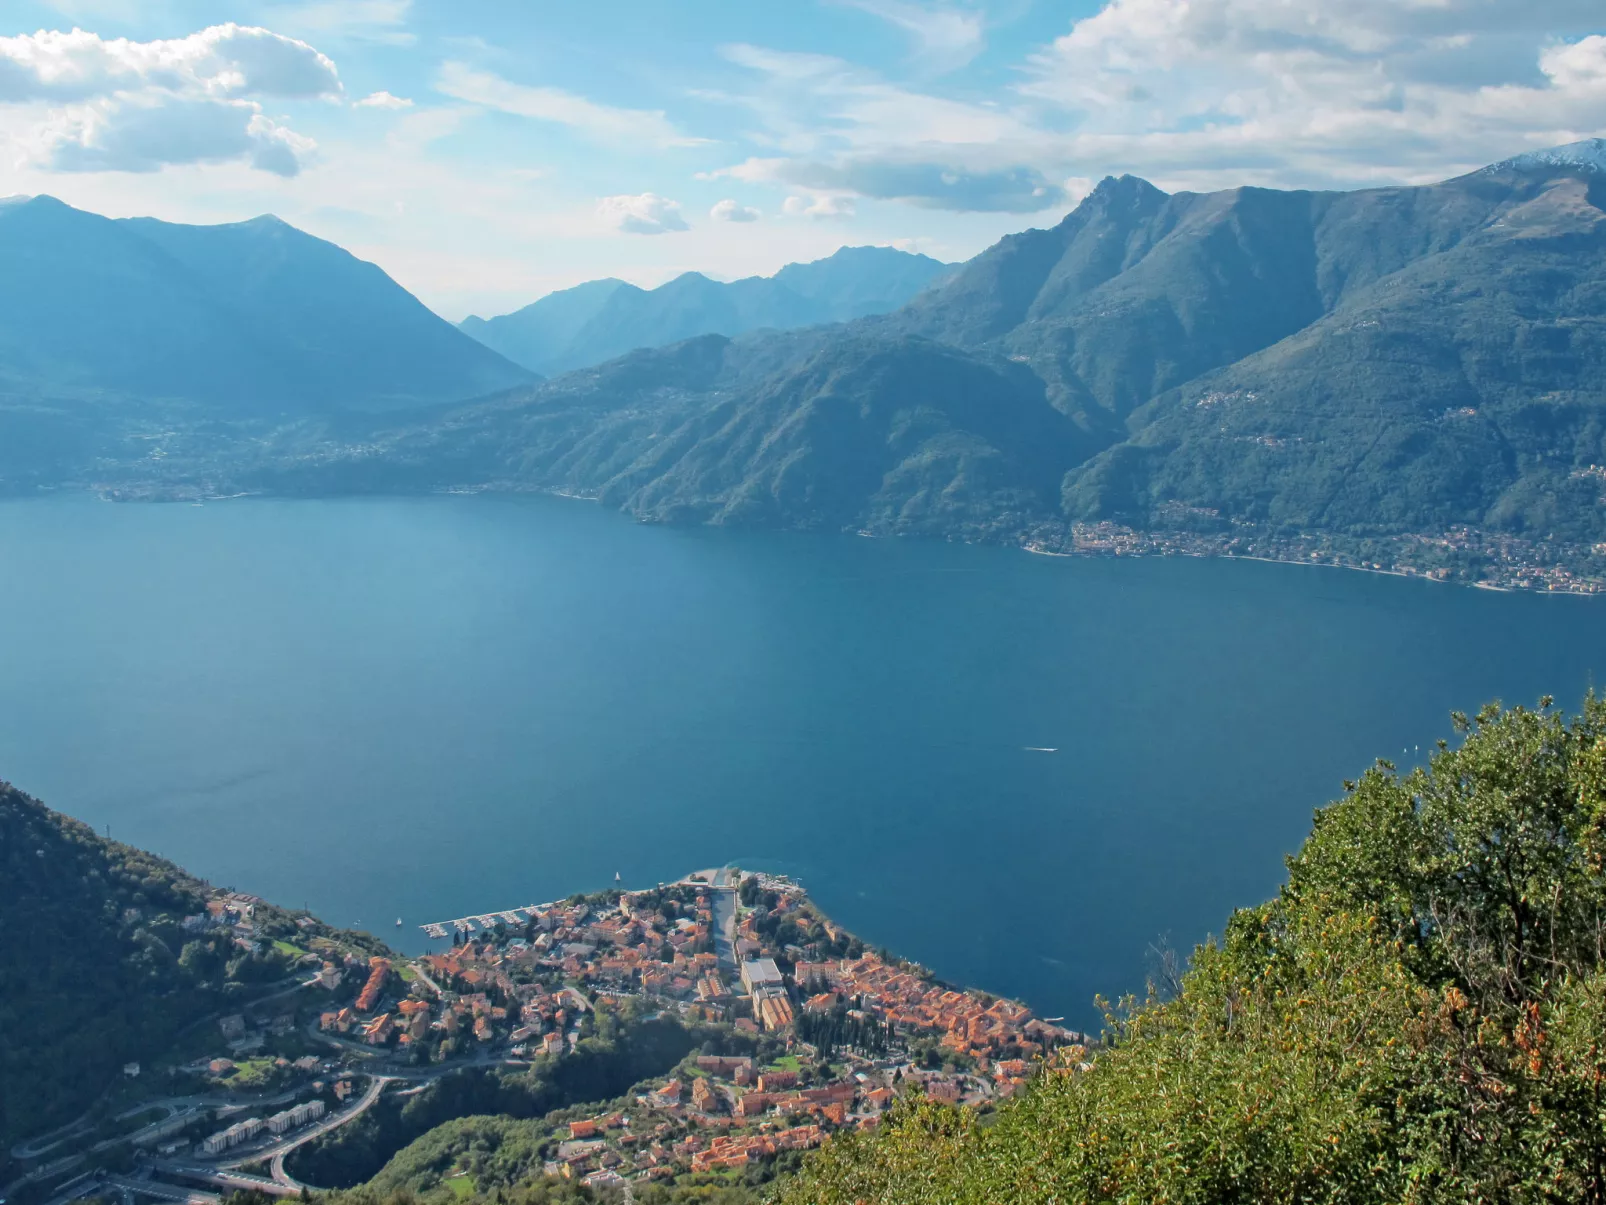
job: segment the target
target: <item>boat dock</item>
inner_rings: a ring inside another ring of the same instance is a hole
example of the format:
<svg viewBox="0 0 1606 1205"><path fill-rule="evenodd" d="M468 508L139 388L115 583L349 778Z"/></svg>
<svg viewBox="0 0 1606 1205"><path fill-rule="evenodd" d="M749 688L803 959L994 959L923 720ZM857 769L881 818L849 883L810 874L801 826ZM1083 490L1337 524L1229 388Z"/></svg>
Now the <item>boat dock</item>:
<svg viewBox="0 0 1606 1205"><path fill-rule="evenodd" d="M468 935L492 929L499 923L510 926L521 926L527 923L537 911L555 906L554 904L537 904L501 911L496 911L421 925L421 929L430 937L436 939L447 939L454 931Z"/></svg>
<svg viewBox="0 0 1606 1205"><path fill-rule="evenodd" d="M439 940L447 939L455 932L467 935L492 929L500 922L510 926L523 926L537 913L563 906L564 899L545 903L524 906L504 911L495 911L425 924L419 926L429 937ZM669 886L689 886L703 888L721 885L727 872L723 869L700 871L669 883L658 883L659 889ZM615 875L615 887L620 884L620 875ZM625 896L640 893L623 890Z"/></svg>

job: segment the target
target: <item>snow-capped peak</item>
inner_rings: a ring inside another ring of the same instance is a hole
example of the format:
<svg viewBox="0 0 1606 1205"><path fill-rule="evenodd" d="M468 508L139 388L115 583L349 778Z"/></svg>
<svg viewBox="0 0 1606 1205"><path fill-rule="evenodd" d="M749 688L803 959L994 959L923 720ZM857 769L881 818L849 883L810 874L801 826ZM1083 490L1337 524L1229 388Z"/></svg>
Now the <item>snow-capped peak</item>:
<svg viewBox="0 0 1606 1205"><path fill-rule="evenodd" d="M1508 170L1530 170L1554 167L1579 168L1606 174L1606 138L1593 138L1556 147L1525 153L1492 165L1484 170L1491 173Z"/></svg>

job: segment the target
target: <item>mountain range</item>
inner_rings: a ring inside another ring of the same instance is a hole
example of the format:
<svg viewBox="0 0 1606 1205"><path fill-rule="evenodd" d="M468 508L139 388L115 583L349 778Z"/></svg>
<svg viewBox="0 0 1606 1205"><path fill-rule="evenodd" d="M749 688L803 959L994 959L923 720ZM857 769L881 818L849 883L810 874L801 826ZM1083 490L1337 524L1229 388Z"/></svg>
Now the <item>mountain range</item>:
<svg viewBox="0 0 1606 1205"><path fill-rule="evenodd" d="M460 329L519 364L546 377L596 365L636 349L663 346L706 334L733 336L765 328L781 330L844 321L895 310L941 278L951 267L932 258L887 247L845 247L823 260L786 265L772 277L750 277L724 284L692 271L656 288L648 291L615 279L596 280L548 295L516 312L487 320L472 316L460 323Z"/></svg>
<svg viewBox="0 0 1606 1205"><path fill-rule="evenodd" d="M102 451L92 479L148 494L197 487L318 493L479 488L551 490L598 498L644 519L908 533L1068 545L1076 525L1109 521L1141 530L1216 533L1247 530L1435 540L1463 528L1586 549L1606 538L1606 140L1518 157L1441 184L1336 192L1245 189L1171 195L1136 177L1108 178L1056 226L1009 236L968 263L942 273L899 310L832 325L696 336L474 401L422 411L301 421L241 440L223 431L179 433L156 465L144 446ZM570 347L604 315L682 285L645 293L600 281L547 308L555 343Z"/></svg>

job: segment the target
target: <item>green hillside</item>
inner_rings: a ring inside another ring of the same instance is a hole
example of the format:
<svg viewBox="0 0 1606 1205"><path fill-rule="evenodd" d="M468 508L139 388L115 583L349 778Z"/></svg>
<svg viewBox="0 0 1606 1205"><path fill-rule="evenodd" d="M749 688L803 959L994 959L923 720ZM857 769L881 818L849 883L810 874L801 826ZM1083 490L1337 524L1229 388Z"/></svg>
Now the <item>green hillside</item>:
<svg viewBox="0 0 1606 1205"><path fill-rule="evenodd" d="M1382 761L1317 816L1312 836L1289 862L1290 882L1274 901L1233 915L1221 941L1201 947L1180 980L1110 1009L1111 1045L1083 1071L1067 1064L1043 1074L988 1125L973 1114L927 1103L904 1108L877 1135L834 1140L778 1193L780 1205L1141 1202L1596 1202L1606 1199L1606 972L1606 703L1593 698L1570 720L1543 703L1538 711L1488 709L1471 721L1459 718L1460 747L1441 745L1429 768L1404 774Z"/></svg>
<svg viewBox="0 0 1606 1205"><path fill-rule="evenodd" d="M79 1117L121 1078L124 1063L155 1059L189 1024L299 979L291 959L268 942L277 936L329 941L336 933L313 921L300 925L288 913L257 903L255 926L264 939L258 953L243 948L229 927L186 932L184 918L203 913L218 891L163 859L106 838L0 781L0 1035L0 1149ZM379 943L340 933L342 943L366 940L378 952Z"/></svg>

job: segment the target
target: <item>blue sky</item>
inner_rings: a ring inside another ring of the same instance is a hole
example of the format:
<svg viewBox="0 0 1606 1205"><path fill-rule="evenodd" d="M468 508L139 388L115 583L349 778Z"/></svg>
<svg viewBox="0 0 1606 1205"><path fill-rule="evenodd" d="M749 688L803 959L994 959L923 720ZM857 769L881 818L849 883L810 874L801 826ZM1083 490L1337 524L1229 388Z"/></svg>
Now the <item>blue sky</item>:
<svg viewBox="0 0 1606 1205"><path fill-rule="evenodd" d="M1525 149L1606 133L1606 6L1595 0L1070 0L791 0L787 4L452 0L11 0L0 23L0 193L49 193L96 212L216 223L271 212L377 262L448 318L505 311L553 289L609 274L650 286L689 269L731 279L863 243L896 244L950 260L966 258L1008 232L1057 221L1100 176L1131 171L1170 189L1258 185L1339 187L1440 178Z"/></svg>

